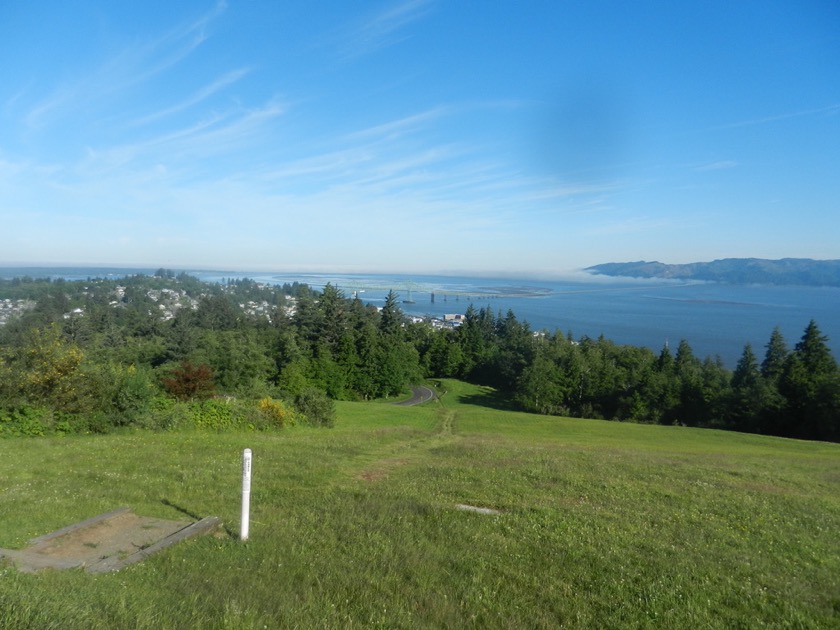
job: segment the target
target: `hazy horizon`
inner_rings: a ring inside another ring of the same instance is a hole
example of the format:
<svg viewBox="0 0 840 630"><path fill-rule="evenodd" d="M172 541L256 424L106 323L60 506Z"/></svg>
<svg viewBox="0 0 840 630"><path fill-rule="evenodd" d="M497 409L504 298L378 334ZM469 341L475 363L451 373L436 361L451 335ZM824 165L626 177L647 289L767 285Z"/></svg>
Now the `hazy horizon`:
<svg viewBox="0 0 840 630"><path fill-rule="evenodd" d="M206 272L242 274L299 274L303 276L310 275L362 275L407 276L415 275L448 278L466 278L511 279L561 281L584 281L589 283L608 282L618 283L627 282L686 282L684 278L674 278L640 277L602 274L591 272L584 267L540 272L533 271L485 270L480 271L449 269L435 270L431 269L403 270L386 268L372 269L368 268L348 269L324 268L303 268L268 266L245 268L238 268L225 266L189 265L170 266L151 263L115 263L29 262L0 261L0 269L84 269L109 271L118 270L144 270L153 272L162 268L177 272ZM644 261L602 261L606 263L628 263ZM816 262L825 262L833 259L807 259ZM665 261L649 260L645 262L659 262L670 264ZM714 261L690 261L694 263L705 263ZM700 280L690 280L694 282L704 282Z"/></svg>
<svg viewBox="0 0 840 630"><path fill-rule="evenodd" d="M341 275L418 275L448 277L494 278L545 279L549 280L578 278L596 281L609 277L591 274L583 269L569 269L543 273L523 271L497 270L474 271L470 270L412 270L360 268L356 269L316 268L300 268L269 266L244 268L206 265L184 265L170 266L151 263L102 263L42 262L0 262L0 269L80 269L103 270L142 270L155 271L161 268L178 272L209 272L245 274L249 273L262 274ZM613 280L622 280L614 277Z"/></svg>

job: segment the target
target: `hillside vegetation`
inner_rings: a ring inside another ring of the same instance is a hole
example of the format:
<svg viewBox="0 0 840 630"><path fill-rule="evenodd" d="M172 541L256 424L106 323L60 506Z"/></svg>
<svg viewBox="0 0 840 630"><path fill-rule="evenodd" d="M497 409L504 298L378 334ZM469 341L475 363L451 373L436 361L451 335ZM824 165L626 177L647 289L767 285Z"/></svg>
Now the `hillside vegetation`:
<svg viewBox="0 0 840 630"><path fill-rule="evenodd" d="M829 628L840 624L840 446L718 431L550 417L503 410L505 398L493 389L446 380L439 385L440 401L409 409L379 402L337 402L335 427L329 431L302 426L259 433L238 430L150 432L0 440L0 547L21 548L28 539L125 504L143 515L171 518L220 516L226 525L221 534L187 541L117 573L94 576L78 571L23 574L0 566L0 626L10 629L219 628L349 627L612 628ZM254 449L250 541L237 541L241 450ZM460 504L496 509L499 514L480 514L456 508Z"/></svg>
<svg viewBox="0 0 840 630"><path fill-rule="evenodd" d="M644 261L621 263L607 263L593 266L585 269L596 274L623 277L674 279L722 282L736 284L764 284L820 286L840 286L840 260L821 260L790 258L774 260L751 258L728 258L707 262L699 262L683 264L668 264L655 261Z"/></svg>
<svg viewBox="0 0 840 630"><path fill-rule="evenodd" d="M0 328L0 436L108 432L127 425L151 428L240 426L258 429L299 421L329 425L330 400L360 401L398 396L423 378L456 378L504 391L520 409L542 414L727 429L815 440L840 441L840 368L815 320L809 321L800 340L791 349L778 330L769 331L763 354L746 345L733 372L726 369L718 357L696 357L686 339L679 342L675 352L616 344L608 339L534 330L511 311L504 314L468 305L459 328L406 320L400 310L398 297L392 290L380 309L349 298L329 283L320 292L303 285L268 286L245 279L210 285L189 276L160 270L156 275L68 282L24 278L0 282L0 294L8 317Z"/></svg>

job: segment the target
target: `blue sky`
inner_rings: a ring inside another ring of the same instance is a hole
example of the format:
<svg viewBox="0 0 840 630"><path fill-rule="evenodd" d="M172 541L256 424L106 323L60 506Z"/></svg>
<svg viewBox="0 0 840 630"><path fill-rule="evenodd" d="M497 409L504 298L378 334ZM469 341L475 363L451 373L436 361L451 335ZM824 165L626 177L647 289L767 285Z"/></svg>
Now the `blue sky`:
<svg viewBox="0 0 840 630"><path fill-rule="evenodd" d="M678 263L729 257L840 257L840 5L833 0L660 2L468 1L403 0L374 2L251 1L75 2L0 2L0 264L58 263L293 271L473 272L530 275L559 274L602 262L646 259Z"/></svg>

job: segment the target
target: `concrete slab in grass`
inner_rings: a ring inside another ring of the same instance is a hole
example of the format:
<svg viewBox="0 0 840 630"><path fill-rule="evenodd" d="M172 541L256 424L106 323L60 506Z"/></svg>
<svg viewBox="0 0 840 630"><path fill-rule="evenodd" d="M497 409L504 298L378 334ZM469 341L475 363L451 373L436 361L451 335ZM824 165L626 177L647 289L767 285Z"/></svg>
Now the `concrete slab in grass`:
<svg viewBox="0 0 840 630"><path fill-rule="evenodd" d="M23 550L0 549L0 558L9 559L21 572L32 572L42 569L84 568L87 572L96 573L115 571L141 560L180 541L213 531L222 523L217 517L207 517L196 522L168 520L135 515L127 508L121 508L66 527L52 533L32 539L29 546Z"/></svg>

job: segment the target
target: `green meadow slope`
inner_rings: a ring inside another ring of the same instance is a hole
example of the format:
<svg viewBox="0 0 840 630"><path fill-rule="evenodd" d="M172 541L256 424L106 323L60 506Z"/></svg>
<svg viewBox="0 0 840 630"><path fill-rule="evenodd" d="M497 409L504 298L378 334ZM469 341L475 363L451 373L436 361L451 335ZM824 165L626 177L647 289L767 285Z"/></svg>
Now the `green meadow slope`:
<svg viewBox="0 0 840 630"><path fill-rule="evenodd" d="M537 416L508 411L493 391L448 381L442 400L409 409L384 403L339 403L335 429L294 428L274 433L151 433L0 441L0 547L23 548L29 539L123 505L139 514L167 518L221 516L226 526L220 534L187 541L115 574L90 575L77 570L21 574L9 566L0 566L0 628L324 628L369 627L632 628L839 627L840 616L840 445L714 431ZM247 447L254 451L251 525L248 543L238 541L241 450ZM488 515L456 508L461 504L499 511Z"/></svg>

